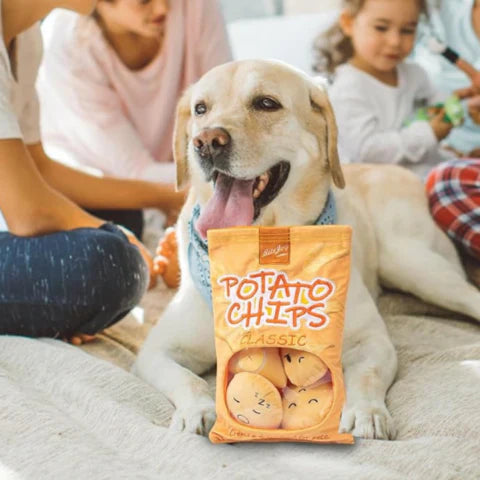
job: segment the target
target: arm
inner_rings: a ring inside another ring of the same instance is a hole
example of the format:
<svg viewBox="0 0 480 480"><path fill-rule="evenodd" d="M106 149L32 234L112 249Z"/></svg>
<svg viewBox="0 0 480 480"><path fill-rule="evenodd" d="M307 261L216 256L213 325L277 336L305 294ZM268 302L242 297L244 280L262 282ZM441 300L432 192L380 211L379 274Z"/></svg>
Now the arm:
<svg viewBox="0 0 480 480"><path fill-rule="evenodd" d="M23 236L33 236L63 230L69 230L80 227L99 227L103 222L84 211L61 194L54 190L44 181L28 151L21 140L17 139L0 140L0 159L2 167L2 173L0 177L0 206L12 234Z"/></svg>
<svg viewBox="0 0 480 480"><path fill-rule="evenodd" d="M0 160L3 170L0 176L0 207L11 233L20 236L34 236L79 228L98 228L105 222L87 213L45 182L29 152L21 140L17 139L0 140ZM125 231L130 242L138 247L142 256L147 264L151 273L151 287L154 283L153 278L153 265L151 257L147 250L130 232Z"/></svg>
<svg viewBox="0 0 480 480"><path fill-rule="evenodd" d="M341 131L341 136L344 140L343 146L352 162L381 163L390 163L395 164L404 161L415 163L420 162L430 149L436 147L437 139L432 128L428 122L419 121L401 129L382 132L379 128L377 119L369 106L357 98L345 98L334 107L338 125Z"/></svg>
<svg viewBox="0 0 480 480"><path fill-rule="evenodd" d="M45 153L41 143L34 144L27 147L45 181L51 186L82 207L92 209L128 209L157 208L167 212L179 209L183 203L184 193L176 193L173 186L165 184L143 181L120 179L109 177L97 177L66 166L50 159Z"/></svg>
<svg viewBox="0 0 480 480"><path fill-rule="evenodd" d="M476 70L473 65L464 59L455 51L446 45L438 41L434 36L429 39L428 45L431 51L441 55L454 65L455 65L469 77L472 84L471 88L476 92L480 92L480 71Z"/></svg>

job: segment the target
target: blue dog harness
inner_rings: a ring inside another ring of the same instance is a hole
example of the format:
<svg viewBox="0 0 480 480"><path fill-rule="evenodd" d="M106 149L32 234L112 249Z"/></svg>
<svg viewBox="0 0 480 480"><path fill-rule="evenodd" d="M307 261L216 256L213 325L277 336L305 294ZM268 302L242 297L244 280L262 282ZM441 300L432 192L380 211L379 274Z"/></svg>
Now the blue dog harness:
<svg viewBox="0 0 480 480"><path fill-rule="evenodd" d="M196 287L212 310L212 296L210 276L210 268L207 241L202 239L194 226L200 215L200 207L197 203L194 208L192 214L188 227L189 234L188 257L190 273ZM331 225L336 223L337 217L335 198L331 189L328 194L326 203L323 210L314 225Z"/></svg>

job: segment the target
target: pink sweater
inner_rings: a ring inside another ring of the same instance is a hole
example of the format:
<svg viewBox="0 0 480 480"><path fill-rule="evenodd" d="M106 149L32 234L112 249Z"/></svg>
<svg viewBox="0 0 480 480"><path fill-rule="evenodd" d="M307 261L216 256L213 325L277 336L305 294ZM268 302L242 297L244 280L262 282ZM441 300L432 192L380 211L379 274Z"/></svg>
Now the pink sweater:
<svg viewBox="0 0 480 480"><path fill-rule="evenodd" d="M176 103L183 90L213 67L232 59L221 12L216 0L174 0L168 15L165 41L159 56L142 70L132 71L123 64L106 41L95 21L64 10L56 10L43 24L45 54L37 85L40 97L42 137L47 151L55 153L55 157L73 164L93 167L114 176L128 178L138 178L172 183L174 179L171 147Z"/></svg>

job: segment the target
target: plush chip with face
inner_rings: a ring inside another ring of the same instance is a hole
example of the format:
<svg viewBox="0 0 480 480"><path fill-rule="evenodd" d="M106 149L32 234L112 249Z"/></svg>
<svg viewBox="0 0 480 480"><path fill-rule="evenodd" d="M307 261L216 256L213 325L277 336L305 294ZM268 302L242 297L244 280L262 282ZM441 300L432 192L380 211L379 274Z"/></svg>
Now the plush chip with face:
<svg viewBox="0 0 480 480"><path fill-rule="evenodd" d="M292 430L307 428L313 426L320 424L330 410L333 400L333 386L331 382L326 383L320 382L317 384L305 387L286 387L283 391L283 415L282 428Z"/></svg>
<svg viewBox="0 0 480 480"><path fill-rule="evenodd" d="M283 415L282 406L282 402L279 391L271 382L261 375L247 372L242 372L235 375L228 385L226 394L227 406L231 415L239 422L252 427L271 429L275 429L280 427Z"/></svg>
<svg viewBox="0 0 480 480"><path fill-rule="evenodd" d="M247 348L236 353L229 362L229 369L231 373L236 374L242 372L246 372L255 373L263 376L272 382L277 388L284 388L287 384L287 380L278 348Z"/></svg>
<svg viewBox="0 0 480 480"><path fill-rule="evenodd" d="M328 372L328 368L322 360L317 356L311 353L299 350L283 348L281 351L282 362L287 376L290 383L296 386L306 386L314 384L322 378Z"/></svg>

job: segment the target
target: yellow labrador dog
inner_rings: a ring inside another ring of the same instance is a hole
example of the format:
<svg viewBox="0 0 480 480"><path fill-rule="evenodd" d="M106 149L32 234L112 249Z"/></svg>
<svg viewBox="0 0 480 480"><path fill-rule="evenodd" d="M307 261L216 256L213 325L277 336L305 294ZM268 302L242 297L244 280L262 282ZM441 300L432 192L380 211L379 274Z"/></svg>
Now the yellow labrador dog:
<svg viewBox="0 0 480 480"><path fill-rule="evenodd" d="M326 93L306 76L290 67L274 61L241 61L214 68L188 91L179 104L174 144L178 184L191 183L190 195L179 219L177 232L182 279L180 289L146 340L136 362L137 374L163 392L176 407L172 428L206 434L216 418L214 402L201 375L215 365L214 333L212 312L192 280L188 251L191 233L188 228L194 206L200 205L200 216L194 226L202 237L209 228L239 225L306 225L314 223L323 210L330 188L335 197L339 223L353 226L353 267L347 303L343 355L347 399L341 422L341 431L368 438L395 438L395 425L385 404L385 396L398 370L396 353L375 302L381 283L409 292L431 303L480 319L480 293L466 281L454 247L430 218L422 184L412 173L399 167L359 165L340 166L336 146L336 125Z"/></svg>

